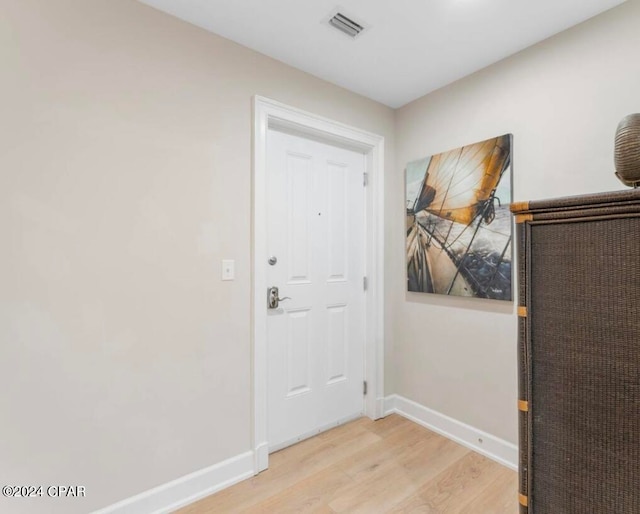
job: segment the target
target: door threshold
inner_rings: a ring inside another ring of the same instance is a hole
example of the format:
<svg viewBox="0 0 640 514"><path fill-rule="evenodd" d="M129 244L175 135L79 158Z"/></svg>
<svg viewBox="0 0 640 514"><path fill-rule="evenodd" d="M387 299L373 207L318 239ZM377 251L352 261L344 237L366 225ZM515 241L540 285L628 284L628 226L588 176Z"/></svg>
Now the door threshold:
<svg viewBox="0 0 640 514"><path fill-rule="evenodd" d="M278 451L318 435L322 433L342 425L360 418L364 416L365 413L361 412L356 414L345 417L325 425L287 441L271 446L269 446L268 453L270 454Z"/></svg>

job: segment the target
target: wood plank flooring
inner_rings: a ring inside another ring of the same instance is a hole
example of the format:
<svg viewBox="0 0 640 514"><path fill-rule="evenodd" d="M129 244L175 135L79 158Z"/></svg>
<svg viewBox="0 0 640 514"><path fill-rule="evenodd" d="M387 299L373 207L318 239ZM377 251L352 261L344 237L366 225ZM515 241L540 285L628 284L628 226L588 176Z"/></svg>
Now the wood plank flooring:
<svg viewBox="0 0 640 514"><path fill-rule="evenodd" d="M517 473L397 415L392 415L378 421L362 418L270 455L270 468L262 473L180 510L178 514L259 513L369 514L386 513L414 513L515 514L517 510Z"/></svg>

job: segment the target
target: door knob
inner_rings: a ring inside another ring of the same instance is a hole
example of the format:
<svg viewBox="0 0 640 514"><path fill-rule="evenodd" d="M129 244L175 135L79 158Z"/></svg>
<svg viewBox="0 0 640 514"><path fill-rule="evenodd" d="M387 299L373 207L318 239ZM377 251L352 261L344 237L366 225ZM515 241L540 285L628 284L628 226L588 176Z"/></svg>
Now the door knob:
<svg viewBox="0 0 640 514"><path fill-rule="evenodd" d="M290 297L279 298L279 291L278 287L273 286L268 288L267 294L268 298L268 309L277 309L280 301L291 299Z"/></svg>

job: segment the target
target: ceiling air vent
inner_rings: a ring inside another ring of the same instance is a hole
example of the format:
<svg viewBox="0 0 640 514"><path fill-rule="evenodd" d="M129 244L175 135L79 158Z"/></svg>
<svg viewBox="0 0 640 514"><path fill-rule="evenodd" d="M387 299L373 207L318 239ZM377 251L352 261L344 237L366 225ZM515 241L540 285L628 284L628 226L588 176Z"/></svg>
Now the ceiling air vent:
<svg viewBox="0 0 640 514"><path fill-rule="evenodd" d="M364 30L364 26L356 22L342 14L338 12L333 17L329 19L329 24L351 37L355 38Z"/></svg>

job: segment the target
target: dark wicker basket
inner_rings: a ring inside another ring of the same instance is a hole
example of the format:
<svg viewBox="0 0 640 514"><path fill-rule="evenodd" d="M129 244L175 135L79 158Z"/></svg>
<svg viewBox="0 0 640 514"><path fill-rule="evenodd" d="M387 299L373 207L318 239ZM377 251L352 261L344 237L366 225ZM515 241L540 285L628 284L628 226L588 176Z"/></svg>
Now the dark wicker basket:
<svg viewBox="0 0 640 514"><path fill-rule="evenodd" d="M640 267L638 260L640 233L640 188L621 192L512 204L517 224L519 299L520 512L525 514L640 514L640 292Z"/></svg>

